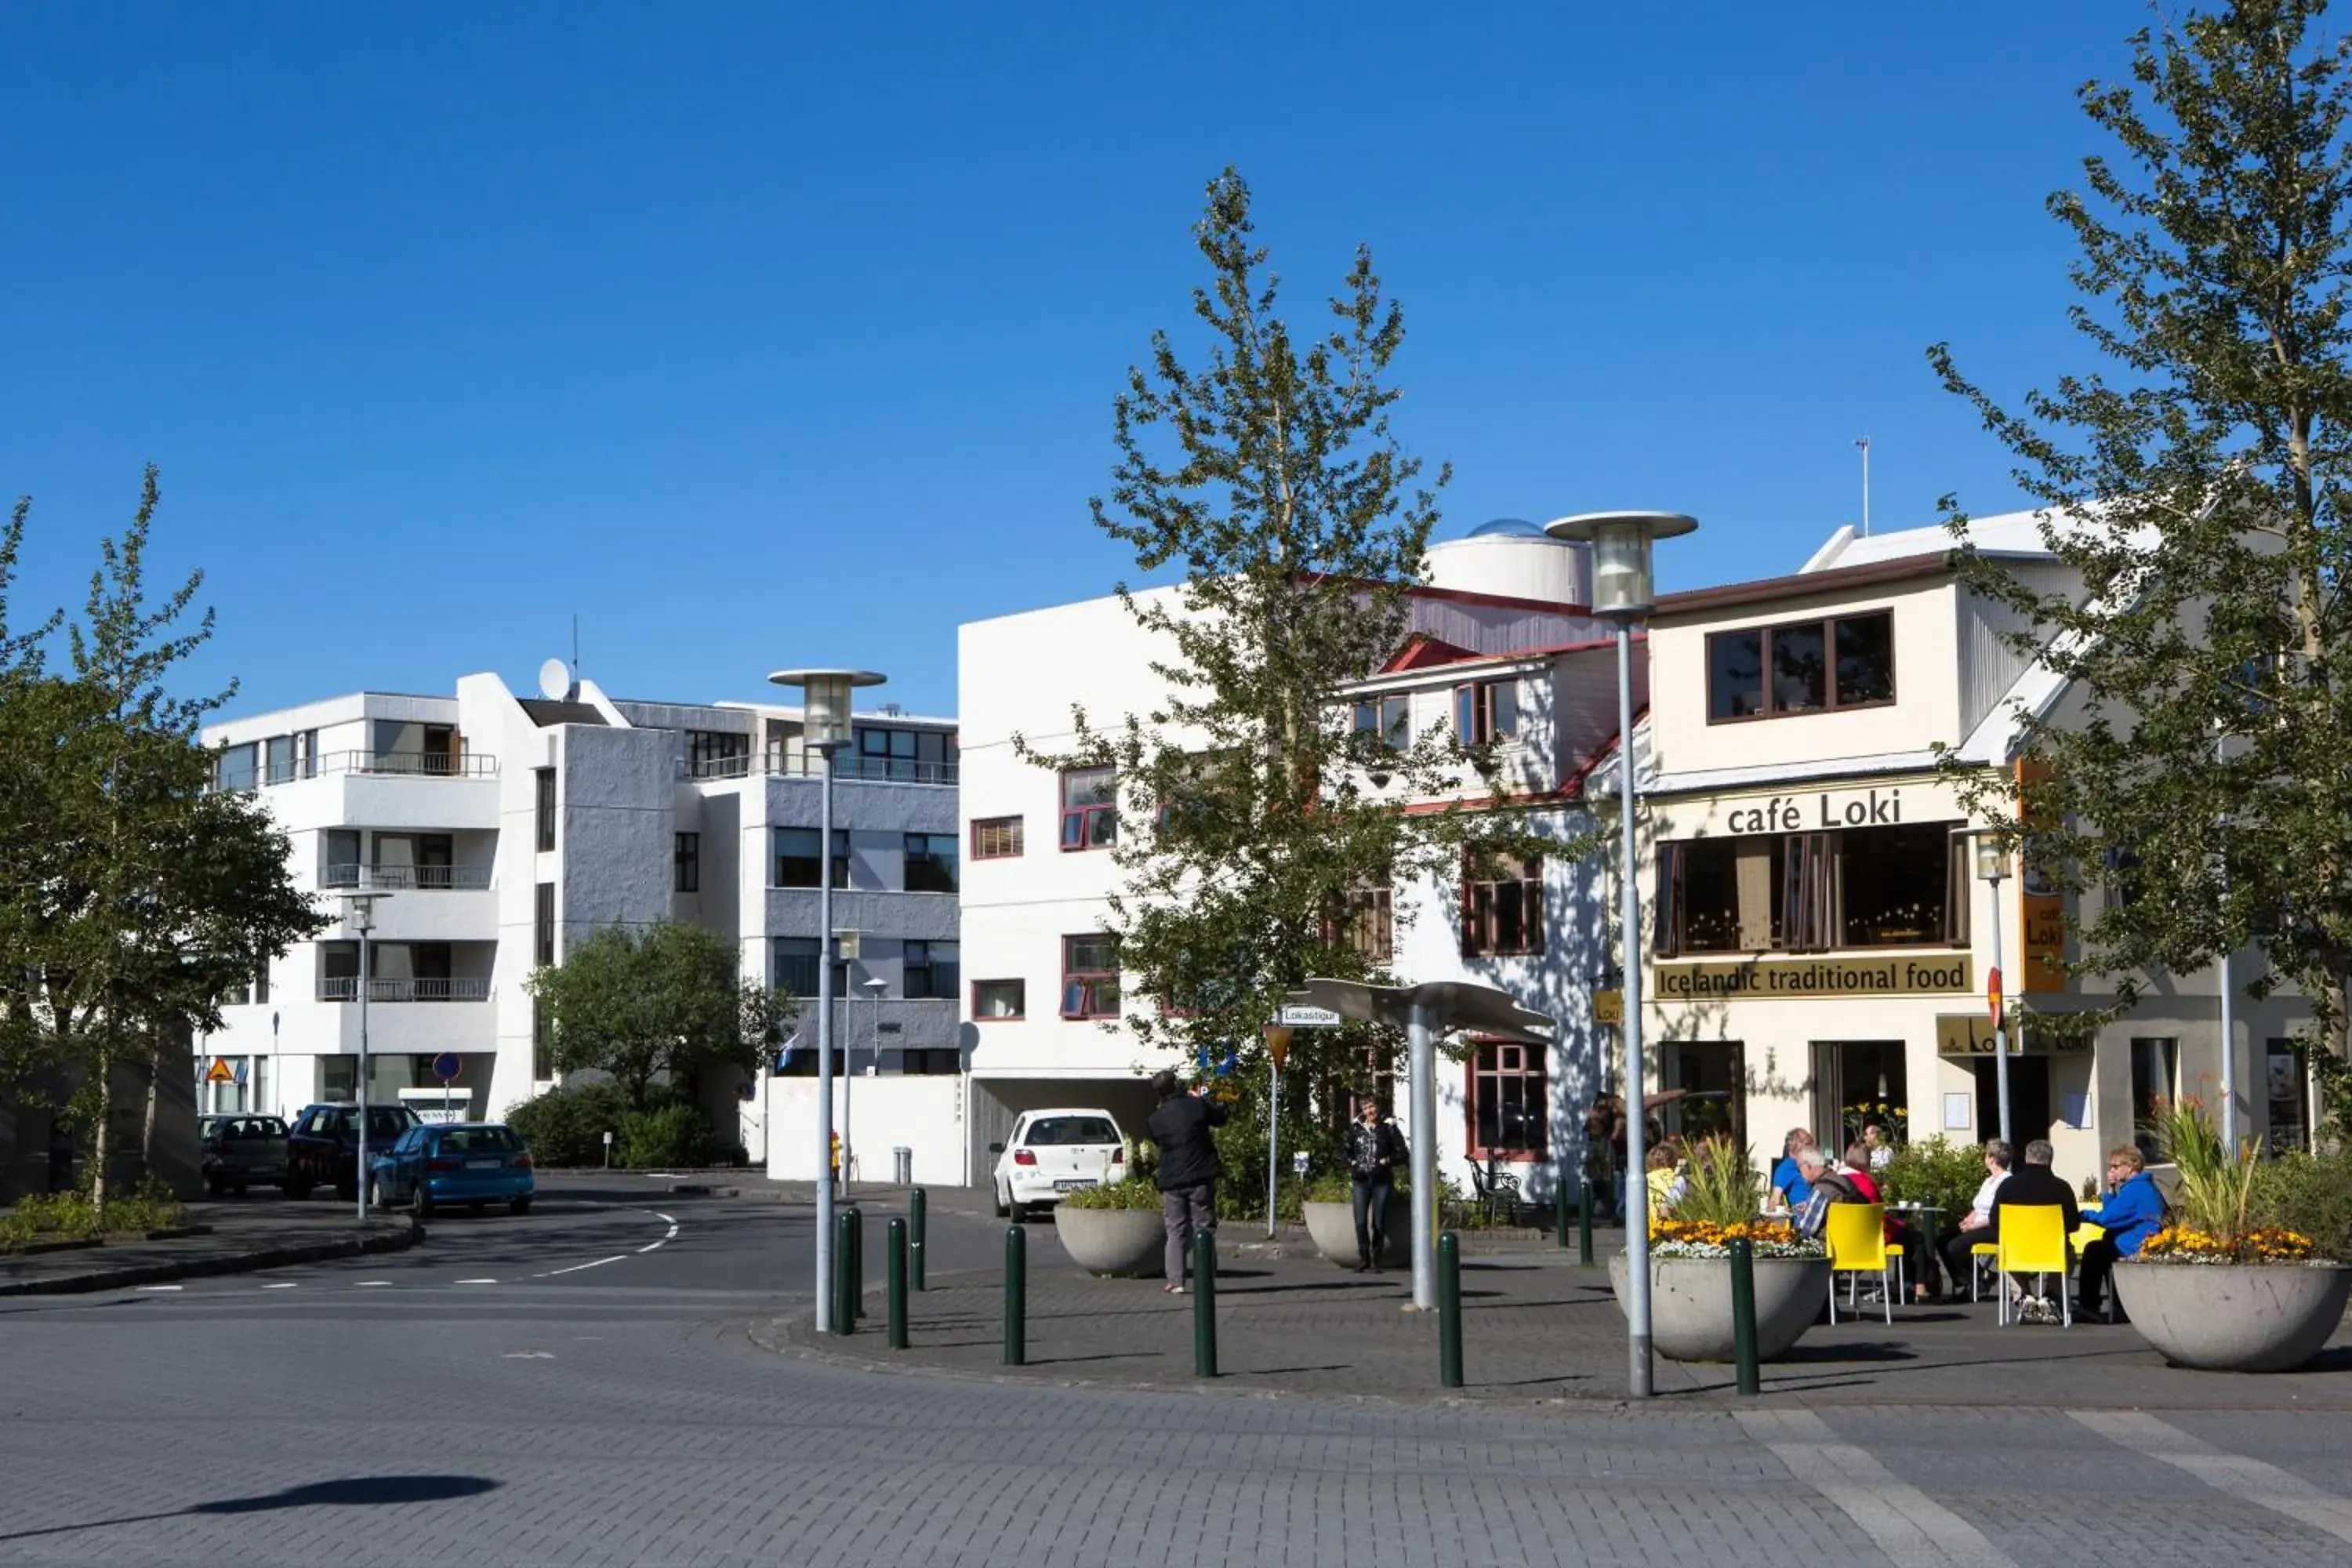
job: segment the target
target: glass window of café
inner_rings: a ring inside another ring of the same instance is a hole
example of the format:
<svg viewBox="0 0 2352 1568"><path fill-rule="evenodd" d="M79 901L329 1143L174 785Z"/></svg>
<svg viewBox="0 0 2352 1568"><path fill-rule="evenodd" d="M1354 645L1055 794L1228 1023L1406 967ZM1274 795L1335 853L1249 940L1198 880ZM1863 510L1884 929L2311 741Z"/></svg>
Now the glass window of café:
<svg viewBox="0 0 2352 1568"><path fill-rule="evenodd" d="M1969 940L1969 870L1967 843L1953 834L1958 823L1938 822L1843 828L1836 831L1685 839L1660 844L1654 937L1658 957L1706 952L1815 952L1834 949L1962 945Z"/></svg>

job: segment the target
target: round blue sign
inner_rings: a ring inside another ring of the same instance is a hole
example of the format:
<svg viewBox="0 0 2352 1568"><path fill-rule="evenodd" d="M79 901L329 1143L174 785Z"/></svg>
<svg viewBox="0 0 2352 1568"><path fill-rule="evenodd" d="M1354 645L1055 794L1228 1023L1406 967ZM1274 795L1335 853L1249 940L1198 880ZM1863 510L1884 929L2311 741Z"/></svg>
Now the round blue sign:
<svg viewBox="0 0 2352 1568"><path fill-rule="evenodd" d="M431 1069L436 1077L445 1084L451 1082L459 1076L462 1070L462 1061L457 1053L444 1051L432 1059Z"/></svg>

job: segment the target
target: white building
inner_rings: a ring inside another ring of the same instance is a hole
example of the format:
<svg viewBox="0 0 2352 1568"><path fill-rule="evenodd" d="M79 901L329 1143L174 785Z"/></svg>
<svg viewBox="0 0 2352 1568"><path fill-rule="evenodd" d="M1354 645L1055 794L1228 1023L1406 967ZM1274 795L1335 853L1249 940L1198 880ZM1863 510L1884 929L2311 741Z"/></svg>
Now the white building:
<svg viewBox="0 0 2352 1568"><path fill-rule="evenodd" d="M817 911L819 785L796 708L754 703L682 705L611 700L591 680L519 699L494 675L462 678L453 697L361 692L210 726L221 786L256 789L290 840L294 879L324 897L362 887L381 890L369 960L370 1097L443 1105L434 1058L455 1056L454 1112L493 1117L551 1086L527 978L599 925L691 920L740 941L743 974L813 998L824 949ZM856 717L854 745L836 761L835 930L859 937L837 966L836 1062L863 1071L945 1077L960 1073L955 722L883 710ZM360 1037L360 950L338 904L336 926L280 959L227 1007L226 1028L197 1042L203 1109L288 1111L355 1092ZM736 1131L752 1159L765 1157L766 1079L712 1106L722 1138ZM815 1071L814 1002L807 1002L786 1075Z"/></svg>
<svg viewBox="0 0 2352 1568"><path fill-rule="evenodd" d="M1118 832L1113 781L1087 774L1055 774L1017 758L1013 736L1047 753L1072 745L1074 705L1102 729L1150 710L1163 689L1150 663L1170 654L1112 597L964 625L961 631L959 705L964 729L964 937L971 1026L971 1181L989 1181L988 1142L1001 1139L1020 1110L1052 1105L1106 1106L1134 1130L1150 1109L1146 1077L1167 1060L1149 1059L1118 1016L1130 1006L1100 924L1120 875L1107 849ZM1387 668L1333 695L1357 707L1360 727L1417 733L1466 710L1502 747L1507 793L1536 831L1564 838L1589 829L1580 798L1583 775L1616 735L1616 697L1610 629L1584 610L1589 568L1582 548L1551 541L1526 524L1497 524L1430 551L1430 582L1409 595L1410 637ZM1503 985L1563 1023L1549 1053L1493 1045L1441 1071L1439 1120L1444 1170L1466 1188L1472 1157L1517 1172L1530 1193L1549 1191L1551 1159L1575 1152L1598 1062L1588 1001L1601 964L1602 902L1591 867L1551 858L1501 883L1398 889L1391 897L1411 903L1394 967L1412 981L1471 977Z"/></svg>

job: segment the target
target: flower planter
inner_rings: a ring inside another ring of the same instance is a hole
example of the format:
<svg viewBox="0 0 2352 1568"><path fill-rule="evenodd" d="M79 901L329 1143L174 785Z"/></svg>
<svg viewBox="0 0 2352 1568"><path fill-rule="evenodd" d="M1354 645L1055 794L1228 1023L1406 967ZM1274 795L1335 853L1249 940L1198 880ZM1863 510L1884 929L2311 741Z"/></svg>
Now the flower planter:
<svg viewBox="0 0 2352 1568"><path fill-rule="evenodd" d="M1729 1361L1734 1355L1729 1259L1651 1257L1653 1348L1659 1354L1678 1361ZM1772 1360L1792 1348L1822 1310L1830 1283L1830 1264L1825 1257L1810 1258L1756 1258L1753 1266L1759 1359ZM1621 1252L1609 1258L1610 1280L1622 1312L1625 1309L1630 1279L1627 1257Z"/></svg>
<svg viewBox="0 0 2352 1568"><path fill-rule="evenodd" d="M1055 1210L1055 1226L1061 1243L1075 1263L1091 1274L1118 1276L1157 1275L1161 1271L1165 1237L1162 1215L1158 1209L1079 1209L1058 1204Z"/></svg>
<svg viewBox="0 0 2352 1568"><path fill-rule="evenodd" d="M2173 1365L2198 1370L2272 1372L2294 1370L2318 1353L2341 1323L2352 1293L2352 1267L2292 1263L2259 1265L2164 1263L2125 1260L2113 1270L2113 1288L2133 1327Z"/></svg>
<svg viewBox="0 0 2352 1568"><path fill-rule="evenodd" d="M1302 1204L1304 1220L1310 1237L1319 1253L1330 1261L1352 1269L1359 1261L1352 1203L1308 1201ZM1384 1246L1379 1260L1383 1268L1410 1268L1412 1218L1409 1194L1391 1192L1386 1210Z"/></svg>

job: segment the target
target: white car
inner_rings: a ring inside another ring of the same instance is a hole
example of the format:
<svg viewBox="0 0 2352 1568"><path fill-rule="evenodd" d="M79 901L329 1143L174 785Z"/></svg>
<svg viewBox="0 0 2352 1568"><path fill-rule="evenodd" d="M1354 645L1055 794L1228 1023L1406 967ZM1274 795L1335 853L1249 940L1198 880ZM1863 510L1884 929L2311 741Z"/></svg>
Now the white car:
<svg viewBox="0 0 2352 1568"><path fill-rule="evenodd" d="M1114 1116L1101 1109L1055 1109L1022 1112L1007 1142L990 1145L998 1157L993 1174L997 1215L1021 1221L1031 1205L1052 1204L1069 1193L1121 1178L1125 1173L1124 1141Z"/></svg>

